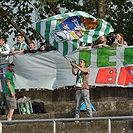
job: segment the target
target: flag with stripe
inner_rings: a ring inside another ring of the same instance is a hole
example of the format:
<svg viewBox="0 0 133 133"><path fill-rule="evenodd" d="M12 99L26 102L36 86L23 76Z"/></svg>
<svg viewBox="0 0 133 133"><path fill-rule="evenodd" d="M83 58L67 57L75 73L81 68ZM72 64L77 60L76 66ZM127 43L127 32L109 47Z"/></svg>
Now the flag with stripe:
<svg viewBox="0 0 133 133"><path fill-rule="evenodd" d="M74 11L76 12L71 12L63 14L56 15L45 19L38 22L33 23L33 28L37 31L53 46L61 53L65 56L66 55L71 52L75 50L80 46L83 46L94 41L100 37L98 36L104 35L108 35L109 33L114 31L110 23L109 23L102 19L97 19L91 15L85 12L79 11Z"/></svg>

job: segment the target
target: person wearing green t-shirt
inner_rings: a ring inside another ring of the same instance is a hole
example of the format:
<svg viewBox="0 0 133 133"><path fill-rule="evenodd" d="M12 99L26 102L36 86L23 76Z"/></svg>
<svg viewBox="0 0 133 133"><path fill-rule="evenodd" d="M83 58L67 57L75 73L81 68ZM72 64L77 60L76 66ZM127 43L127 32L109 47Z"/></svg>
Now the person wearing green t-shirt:
<svg viewBox="0 0 133 133"><path fill-rule="evenodd" d="M13 76L15 65L12 63L8 65L8 72L6 73L5 80L5 87L4 92L5 96L5 100L7 112L7 120L10 120L8 121L12 120L13 112L14 114L14 109L17 109L15 94L16 94L15 91L14 77L13 79L14 76Z"/></svg>
<svg viewBox="0 0 133 133"><path fill-rule="evenodd" d="M18 34L17 37L17 43L12 46L12 49L10 53L12 54L16 54L24 52L24 50L27 50L28 46L28 45L22 42L23 40L23 36L20 34Z"/></svg>

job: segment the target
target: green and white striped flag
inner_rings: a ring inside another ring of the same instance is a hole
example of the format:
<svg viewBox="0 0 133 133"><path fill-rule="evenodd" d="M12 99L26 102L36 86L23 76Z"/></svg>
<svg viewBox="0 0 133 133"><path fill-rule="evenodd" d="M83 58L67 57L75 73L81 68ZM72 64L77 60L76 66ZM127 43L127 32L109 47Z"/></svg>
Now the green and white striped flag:
<svg viewBox="0 0 133 133"><path fill-rule="evenodd" d="M74 11L76 12L71 12L63 14L56 15L40 21L38 22L33 23L33 25L34 29L40 33L45 39L61 53L65 56L66 55L71 52L75 50L80 46L82 46L86 44L91 43L97 39L102 35L106 35L114 31L110 23L109 23L102 19L97 19L91 15L85 12L79 11ZM93 26L91 25L92 23L93 25Z"/></svg>

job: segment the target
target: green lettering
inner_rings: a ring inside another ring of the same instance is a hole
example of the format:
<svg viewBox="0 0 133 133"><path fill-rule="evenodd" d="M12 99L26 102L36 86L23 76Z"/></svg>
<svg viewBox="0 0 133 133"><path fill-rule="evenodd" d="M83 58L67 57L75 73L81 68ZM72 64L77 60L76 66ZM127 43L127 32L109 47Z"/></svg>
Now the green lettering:
<svg viewBox="0 0 133 133"><path fill-rule="evenodd" d="M133 48L125 48L124 51L124 65L131 64L133 64L133 53L132 55L133 51Z"/></svg>
<svg viewBox="0 0 133 133"><path fill-rule="evenodd" d="M89 67L90 66L91 56L91 50L86 50L84 51L80 51L79 56L79 60L85 60L86 62L86 67Z"/></svg>
<svg viewBox="0 0 133 133"><path fill-rule="evenodd" d="M116 54L116 52L112 51L114 52L110 52L110 50L116 50L116 47L112 47L108 48L98 48L97 53L97 66L100 67L114 66L116 66L116 62L109 62L109 57L111 56L115 56Z"/></svg>

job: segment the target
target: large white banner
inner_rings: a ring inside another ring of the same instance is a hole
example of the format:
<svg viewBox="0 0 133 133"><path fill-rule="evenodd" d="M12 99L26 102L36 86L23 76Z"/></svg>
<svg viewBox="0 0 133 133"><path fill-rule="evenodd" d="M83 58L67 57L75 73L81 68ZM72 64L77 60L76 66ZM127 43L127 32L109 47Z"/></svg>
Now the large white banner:
<svg viewBox="0 0 133 133"><path fill-rule="evenodd" d="M23 54L18 54L13 56L13 62L15 65L15 81L16 89L36 88L41 88L46 89L53 90L57 88L71 85L75 84L75 77L72 75L71 70L71 66L68 60L65 59L59 52L55 50L56 51L44 52L31 53Z"/></svg>
<svg viewBox="0 0 133 133"><path fill-rule="evenodd" d="M38 88L41 88L53 90L61 87L74 85L76 80L74 75L72 75L71 70L71 66L69 61L73 61L77 63L78 64L80 60L84 59L87 63L87 67L89 67L90 71L89 85L102 86L111 86L132 87L133 85L133 47L112 47L110 48L97 48L99 49L94 48L90 50L75 51L66 56L68 58L67 59L61 55L58 51L42 52L22 54L18 54L13 56L13 62L15 65L15 79L16 89Z"/></svg>

